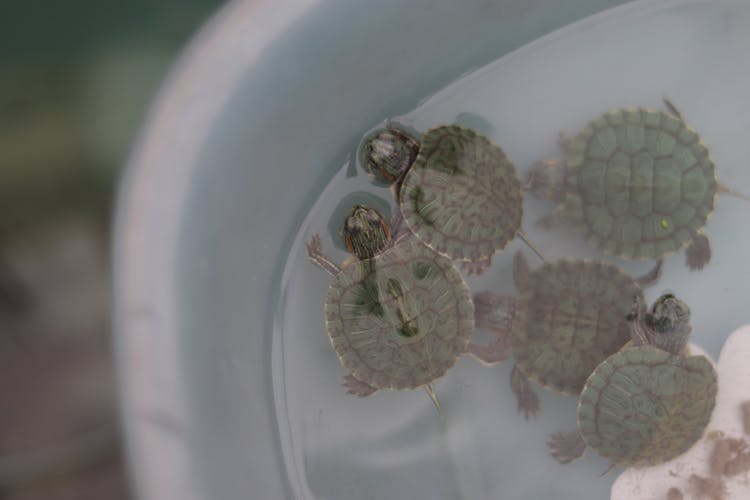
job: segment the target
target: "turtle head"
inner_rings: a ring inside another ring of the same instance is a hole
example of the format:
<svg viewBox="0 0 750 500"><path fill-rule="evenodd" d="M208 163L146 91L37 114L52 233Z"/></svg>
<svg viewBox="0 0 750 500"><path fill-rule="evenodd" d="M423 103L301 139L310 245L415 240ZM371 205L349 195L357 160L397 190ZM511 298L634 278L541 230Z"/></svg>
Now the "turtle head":
<svg viewBox="0 0 750 500"><path fill-rule="evenodd" d="M542 160L535 163L531 168L527 175L523 189L530 191L539 199L557 202L562 202L565 198L565 187L566 169L564 164L558 160Z"/></svg>
<svg viewBox="0 0 750 500"><path fill-rule="evenodd" d="M393 183L399 180L416 159L419 149L419 144L415 139L392 127L381 131L368 138L363 145L361 161L365 171L379 181Z"/></svg>
<svg viewBox="0 0 750 500"><path fill-rule="evenodd" d="M682 353L686 345L692 329L690 322L690 310L688 306L673 295L668 293L663 295L656 300L649 311L645 316L646 327L652 332L652 345L675 354Z"/></svg>
<svg viewBox="0 0 750 500"><path fill-rule="evenodd" d="M390 239L390 227L381 214L375 209L362 205L355 205L346 218L342 230L342 238L348 251L361 260L370 259L379 253L387 246Z"/></svg>

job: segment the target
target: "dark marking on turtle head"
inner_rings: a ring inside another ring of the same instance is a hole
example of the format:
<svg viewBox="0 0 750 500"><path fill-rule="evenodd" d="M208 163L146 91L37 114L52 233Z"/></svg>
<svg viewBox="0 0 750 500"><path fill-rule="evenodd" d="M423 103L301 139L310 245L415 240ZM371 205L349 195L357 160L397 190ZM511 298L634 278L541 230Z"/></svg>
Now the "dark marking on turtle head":
<svg viewBox="0 0 750 500"><path fill-rule="evenodd" d="M419 143L408 135L394 128L388 128L377 133L366 140L362 148L361 159L364 170L379 181L392 183L401 178L414 162L419 152Z"/></svg>
<svg viewBox="0 0 750 500"><path fill-rule="evenodd" d="M680 354L684 349L692 329L690 322L690 309L686 304L678 299L671 293L667 293L658 298L645 316L646 327L653 333L653 345L674 354Z"/></svg>
<svg viewBox="0 0 750 500"><path fill-rule="evenodd" d="M342 230L342 237L348 251L361 260L372 258L386 248L390 240L390 228L383 216L376 210L363 205L355 205L345 220Z"/></svg>
<svg viewBox="0 0 750 500"><path fill-rule="evenodd" d="M664 333L689 324L690 316L690 311L687 305L677 299L672 293L667 293L658 298L652 306L650 311L646 316L646 323L657 333Z"/></svg>

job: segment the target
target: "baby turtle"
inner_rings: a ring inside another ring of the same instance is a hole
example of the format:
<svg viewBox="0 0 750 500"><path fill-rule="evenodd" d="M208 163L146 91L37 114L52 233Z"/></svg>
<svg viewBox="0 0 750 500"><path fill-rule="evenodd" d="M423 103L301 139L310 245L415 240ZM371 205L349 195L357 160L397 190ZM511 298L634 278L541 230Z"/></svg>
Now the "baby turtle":
<svg viewBox="0 0 750 500"><path fill-rule="evenodd" d="M628 324L624 317L630 312L630 301L633 296L642 297L641 288L653 283L660 277L661 261L648 273L635 280L615 266L601 262L586 260L560 260L547 262L531 272L522 253L514 255L513 276L519 294L518 299L489 292L481 292L474 296L476 324L480 328L498 336L496 349L500 354L511 350L515 363L511 376L511 387L517 399L519 411L527 418L539 410L539 401L528 380L532 380L546 387L565 394L579 394L588 376L600 363L623 347L630 340Z"/></svg>
<svg viewBox="0 0 750 500"><path fill-rule="evenodd" d="M474 329L474 308L469 288L451 260L435 252L415 238L391 237L389 226L378 211L358 204L346 219L342 232L346 246L355 258L344 262L342 270L322 253L319 235L314 235L307 245L310 260L333 276L325 301L326 328L333 347L347 373L344 384L350 394L366 396L380 389L409 389L424 386L438 407L431 382L445 374L461 354L468 352L487 364L497 361L492 346L478 346L468 343Z"/></svg>
<svg viewBox="0 0 750 500"><path fill-rule="evenodd" d="M552 456L562 463L567 463L582 455L586 446L590 446L614 465L631 466L649 466L669 461L688 450L702 435L711 417L717 395L717 375L711 363L703 356L687 356L684 352L691 331L689 307L669 293L658 298L643 320L641 298L637 297L632 312L628 317L633 345L613 355L600 364L589 377L581 394L578 407L578 432L555 434L549 442Z"/></svg>
<svg viewBox="0 0 750 500"><path fill-rule="evenodd" d="M479 274L490 265L492 255L503 248L517 236L533 249L520 229L523 211L523 201L521 183L514 166L502 149L474 130L455 125L447 125L431 129L423 135L420 142L392 125L365 140L362 150L362 167L378 180L392 183L404 220L419 239L438 252L451 258L466 263L462 266L467 272Z"/></svg>
<svg viewBox="0 0 750 500"><path fill-rule="evenodd" d="M747 198L717 182L714 163L705 144L669 101L665 100L668 111L637 108L624 108L605 113L591 122L571 141L561 136L561 145L566 153L566 161L546 160L534 164L524 186L538 197L561 203L552 213L538 221L538 226L547 228L566 220L573 222L583 233L588 243L608 254L627 259L649 259L660 258L687 246L686 261L690 269L702 269L712 257L709 240L702 232L719 192Z"/></svg>

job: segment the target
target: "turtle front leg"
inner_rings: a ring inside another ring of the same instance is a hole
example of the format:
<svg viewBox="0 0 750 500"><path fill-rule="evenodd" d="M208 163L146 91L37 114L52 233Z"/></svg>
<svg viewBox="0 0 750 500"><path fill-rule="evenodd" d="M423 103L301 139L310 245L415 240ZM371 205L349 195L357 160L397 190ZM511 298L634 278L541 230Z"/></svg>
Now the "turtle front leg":
<svg viewBox="0 0 750 500"><path fill-rule="evenodd" d="M518 405L518 411L522 413L527 421L530 416L535 417L539 410L539 398L531 386L530 382L524 373L515 364L511 373L511 378L510 382L511 388L516 397Z"/></svg>
<svg viewBox="0 0 750 500"><path fill-rule="evenodd" d="M554 458L561 464L567 464L583 455L586 445L578 431L571 432L560 432L553 434L547 443L550 450L550 455Z"/></svg>
<svg viewBox="0 0 750 500"><path fill-rule="evenodd" d="M356 378L353 375L349 374L344 377L344 381L341 385L347 389L347 393L361 397L365 397L370 395L376 392L378 389Z"/></svg>
<svg viewBox="0 0 750 500"><path fill-rule="evenodd" d="M516 303L515 298L498 294L488 291L476 293L473 298L475 309L475 324L478 329L489 332L496 337L495 342L485 345L470 343L466 352L485 364L493 364L505 360L508 356L510 349L510 330Z"/></svg>
<svg viewBox="0 0 750 500"><path fill-rule="evenodd" d="M709 240L703 233L697 232L693 232L692 239L686 250L686 263L691 270L700 270L710 261L711 255L711 249Z"/></svg>
<svg viewBox="0 0 750 500"><path fill-rule="evenodd" d="M322 253L322 245L320 237L318 234L314 234L306 245L309 258L311 262L330 274L330 275L334 276L340 272L340 268Z"/></svg>
<svg viewBox="0 0 750 500"><path fill-rule="evenodd" d="M642 317L642 313L645 309L643 305L643 300L642 296L638 295L633 298L633 304L630 313L625 317L628 324L632 345L637 346L650 345L654 344L654 334L652 329L647 326L646 318ZM650 313L646 313L646 317L650 316Z"/></svg>

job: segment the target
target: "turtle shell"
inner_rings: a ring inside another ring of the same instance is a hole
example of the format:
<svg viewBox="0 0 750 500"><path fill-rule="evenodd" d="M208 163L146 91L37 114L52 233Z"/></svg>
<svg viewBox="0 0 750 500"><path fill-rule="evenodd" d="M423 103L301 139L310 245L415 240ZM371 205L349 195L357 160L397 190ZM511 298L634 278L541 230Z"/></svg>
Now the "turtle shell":
<svg viewBox="0 0 750 500"><path fill-rule="evenodd" d="M559 260L546 263L530 272L527 282L520 292L511 331L511 349L517 365L529 378L542 385L566 394L579 394L591 372L603 361L623 347L630 339L626 316L630 313L634 296L643 299L642 290L633 279L615 266L597 261L577 260Z"/></svg>
<svg viewBox="0 0 750 500"><path fill-rule="evenodd" d="M625 349L606 360L591 374L581 394L578 409L578 427L584 442L615 464L641 466L654 465L671 460L689 449L702 435L711 417L717 395L717 375L711 363L703 356L684 357L672 354L652 346L639 346Z"/></svg>
<svg viewBox="0 0 750 500"><path fill-rule="evenodd" d="M581 229L589 243L606 253L630 259L653 259L675 252L690 242L693 233L703 228L714 207L717 188L714 163L697 133L678 118L666 112L638 108L611 111L590 122L574 139L567 161L566 211L569 219Z"/></svg>
<svg viewBox="0 0 750 500"><path fill-rule="evenodd" d="M350 264L334 277L328 291L325 303L326 326L333 347L343 367L356 378L378 389L408 389L425 385L442 376L466 349L474 328L474 308L469 288L451 260L434 252L416 239L399 242L372 259Z"/></svg>
<svg viewBox="0 0 750 500"><path fill-rule="evenodd" d="M468 261L478 261L490 257L515 237L521 225L522 213L522 197L521 184L514 166L501 149L473 130L453 125L434 128L423 135L418 156L404 178L399 190L399 203L403 216L411 230L424 242L437 251L453 259Z"/></svg>

